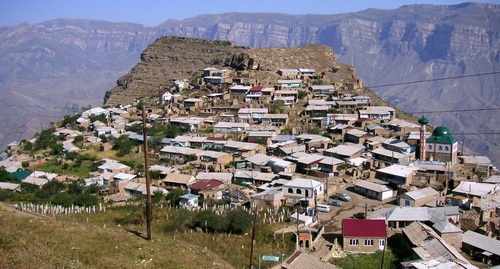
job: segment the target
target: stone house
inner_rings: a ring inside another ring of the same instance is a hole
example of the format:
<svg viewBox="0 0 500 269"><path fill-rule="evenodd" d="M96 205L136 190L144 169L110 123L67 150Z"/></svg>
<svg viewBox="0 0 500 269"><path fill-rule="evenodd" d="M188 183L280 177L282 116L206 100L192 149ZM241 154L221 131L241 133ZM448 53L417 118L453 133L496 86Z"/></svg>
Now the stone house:
<svg viewBox="0 0 500 269"><path fill-rule="evenodd" d="M387 228L384 220L378 219L342 219L343 251L350 252L373 253L384 249L387 238Z"/></svg>

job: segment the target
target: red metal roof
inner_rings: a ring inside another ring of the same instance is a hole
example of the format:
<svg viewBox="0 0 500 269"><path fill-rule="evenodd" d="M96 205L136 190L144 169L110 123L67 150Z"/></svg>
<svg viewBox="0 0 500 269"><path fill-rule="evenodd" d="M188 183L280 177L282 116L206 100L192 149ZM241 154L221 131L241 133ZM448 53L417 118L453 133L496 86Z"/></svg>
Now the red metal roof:
<svg viewBox="0 0 500 269"><path fill-rule="evenodd" d="M200 191L209 189L213 189L219 187L223 183L219 181L214 179L209 179L211 180L200 180L196 181L192 184L190 186L191 189Z"/></svg>
<svg viewBox="0 0 500 269"><path fill-rule="evenodd" d="M360 237L381 238L387 238L387 230L385 220L379 219L342 219L342 233L344 237Z"/></svg>
<svg viewBox="0 0 500 269"><path fill-rule="evenodd" d="M262 91L263 87L259 86L254 86L256 87L253 87L249 90L252 92Z"/></svg>

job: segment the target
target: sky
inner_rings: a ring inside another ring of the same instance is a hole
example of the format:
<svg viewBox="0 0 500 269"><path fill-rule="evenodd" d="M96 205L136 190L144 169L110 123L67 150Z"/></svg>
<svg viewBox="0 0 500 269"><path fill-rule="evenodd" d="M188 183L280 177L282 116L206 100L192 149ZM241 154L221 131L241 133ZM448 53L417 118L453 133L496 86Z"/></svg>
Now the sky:
<svg viewBox="0 0 500 269"><path fill-rule="evenodd" d="M389 9L394 9L403 5L416 4L452 5L467 2L466 0L459 1L451 0L421 0L417 1L405 0L397 1L391 0L253 0L126 0L0 0L0 26L14 26L25 22L33 24L49 20L61 18L71 18L101 20L112 22L129 22L143 24L149 26L155 26L169 19L176 19L180 20L203 14L215 14L231 12L268 12L292 14L335 14L361 11L368 8ZM491 0L487 1L471 1L476 2L494 3L500 4L500 0Z"/></svg>

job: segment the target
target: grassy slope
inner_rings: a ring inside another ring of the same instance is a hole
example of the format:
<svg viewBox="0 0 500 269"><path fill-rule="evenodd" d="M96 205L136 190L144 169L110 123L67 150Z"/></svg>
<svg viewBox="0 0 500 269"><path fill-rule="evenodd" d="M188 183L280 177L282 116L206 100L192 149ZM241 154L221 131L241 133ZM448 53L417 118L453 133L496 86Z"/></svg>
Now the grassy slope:
<svg viewBox="0 0 500 269"><path fill-rule="evenodd" d="M164 234L154 234L152 241L147 241L119 227L89 224L80 224L64 221L58 221L51 217L43 217L10 210L4 205L0 205L0 268L233 268L224 261L212 253L201 248L182 241L176 240Z"/></svg>

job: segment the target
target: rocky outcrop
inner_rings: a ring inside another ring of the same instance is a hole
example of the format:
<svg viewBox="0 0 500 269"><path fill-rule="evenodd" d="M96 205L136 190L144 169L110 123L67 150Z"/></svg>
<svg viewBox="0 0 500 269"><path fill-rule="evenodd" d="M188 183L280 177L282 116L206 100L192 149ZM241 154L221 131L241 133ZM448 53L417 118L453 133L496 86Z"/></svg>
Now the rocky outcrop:
<svg viewBox="0 0 500 269"><path fill-rule="evenodd" d="M314 68L318 73L331 71L335 69L337 74L346 74L342 78L353 80L356 76L351 68L335 60L335 55L331 47L320 45L309 45L292 48L274 48L252 49L248 47L235 46L233 42L169 36L160 38L151 44L141 55L141 61L127 74L117 80L117 86L107 92L105 96L105 103L110 105L130 103L138 98L156 96L160 90L168 88L176 78L193 80L200 77L201 70L208 67L225 68L230 68L238 72L245 72L248 76L252 73L258 73L260 85L274 85L278 78L277 71L281 68L299 68L303 67Z"/></svg>

